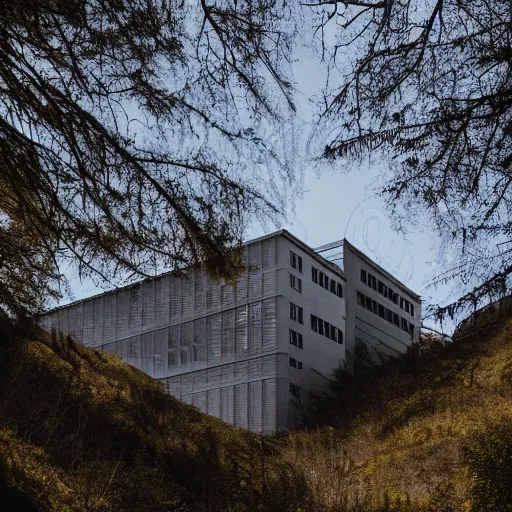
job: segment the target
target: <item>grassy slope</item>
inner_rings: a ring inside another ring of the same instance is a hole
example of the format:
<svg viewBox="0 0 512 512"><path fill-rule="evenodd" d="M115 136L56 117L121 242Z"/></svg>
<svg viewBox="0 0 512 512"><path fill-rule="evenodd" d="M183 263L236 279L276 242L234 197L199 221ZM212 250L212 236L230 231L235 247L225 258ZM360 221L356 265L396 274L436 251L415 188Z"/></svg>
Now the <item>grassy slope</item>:
<svg viewBox="0 0 512 512"><path fill-rule="evenodd" d="M484 318L457 337L451 347L443 349L436 345L420 358L411 357L391 365L377 378L373 378L355 394L339 391L335 399L330 399L322 404L328 422L337 428L328 427L319 431L293 434L287 457L300 466L321 505L320 510L406 510L451 511L512 510L512 498L508 493L512 483L512 321L501 319L493 324Z"/></svg>
<svg viewBox="0 0 512 512"><path fill-rule="evenodd" d="M353 392L340 385L335 397L325 401L320 412L329 426L277 439L261 438L226 425L166 396L156 382L118 359L77 346L69 340L52 340L44 334L11 355L0 350L0 510L184 511L372 512L390 510L443 512L512 510L512 481L512 321L475 325L446 350L435 346L421 357L410 357L393 364Z"/></svg>
<svg viewBox="0 0 512 512"><path fill-rule="evenodd" d="M264 510L295 511L306 502L304 480L277 457L282 441L260 438L229 426L167 396L156 382L141 372L123 363L117 358L86 349L68 340L52 340L44 333L11 354L2 349L0 363L0 510L105 511L123 510L166 511L245 511Z"/></svg>

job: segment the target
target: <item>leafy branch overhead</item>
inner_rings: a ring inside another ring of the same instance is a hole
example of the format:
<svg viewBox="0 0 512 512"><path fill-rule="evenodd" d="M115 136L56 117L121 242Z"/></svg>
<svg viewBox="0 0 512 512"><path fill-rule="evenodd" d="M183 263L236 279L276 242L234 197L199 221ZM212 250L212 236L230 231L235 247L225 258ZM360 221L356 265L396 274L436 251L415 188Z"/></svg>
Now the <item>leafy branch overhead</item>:
<svg viewBox="0 0 512 512"><path fill-rule="evenodd" d="M271 0L173 2L165 0L29 0L25 2L4 1L0 26L0 190L0 309L6 314L19 314L39 308L41 300L33 293L12 301L14 283L23 276L32 283L32 290L57 293L59 267L66 258L79 262L79 273L109 278L120 270L145 275L153 272L161 261L166 268L205 263L212 273L228 277L236 273L241 264L230 248L240 242L243 216L253 210L264 216L278 214L280 206L275 195L264 186L269 180L292 178L272 149L259 136L260 127L283 121L283 115L293 107L291 85L284 77L283 69L288 63L293 27ZM265 161L268 177L254 164L247 173L250 162ZM28 249L32 257L23 257L17 252Z"/></svg>
<svg viewBox="0 0 512 512"><path fill-rule="evenodd" d="M382 191L400 221L407 221L419 212L426 210L445 239L445 247L455 247L458 264L435 283L455 277L468 290L458 301L443 308L434 308L434 313L441 316L476 306L493 297L510 292L510 277L512 273L512 221L511 214L512 154L512 79L511 12L509 3L496 0L477 0L470 2L455 0L431 0L333 1L307 3L318 16L317 34L324 35L330 30L336 34L336 43L330 47L321 36L322 51L329 64L329 82L322 100L319 130L329 128L333 134L322 154L325 158L347 166L351 160L371 154L387 157L392 173Z"/></svg>

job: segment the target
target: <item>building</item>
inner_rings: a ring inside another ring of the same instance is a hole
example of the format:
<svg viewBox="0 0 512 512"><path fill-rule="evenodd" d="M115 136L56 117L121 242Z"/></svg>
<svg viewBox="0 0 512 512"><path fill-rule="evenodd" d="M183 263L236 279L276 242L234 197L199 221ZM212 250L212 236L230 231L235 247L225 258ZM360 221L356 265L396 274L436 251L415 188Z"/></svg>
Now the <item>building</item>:
<svg viewBox="0 0 512 512"><path fill-rule="evenodd" d="M118 355L160 381L170 394L230 423L256 432L269 433L285 429L299 421L301 404L313 393L323 390L338 362L349 361L357 343L364 343L375 354L401 353L418 336L421 304L419 297L344 240L344 270L284 230L246 243L245 250L247 272L233 284L213 281L201 270L192 270L183 275L170 273L50 311L41 320L45 328L72 334L84 345Z"/></svg>

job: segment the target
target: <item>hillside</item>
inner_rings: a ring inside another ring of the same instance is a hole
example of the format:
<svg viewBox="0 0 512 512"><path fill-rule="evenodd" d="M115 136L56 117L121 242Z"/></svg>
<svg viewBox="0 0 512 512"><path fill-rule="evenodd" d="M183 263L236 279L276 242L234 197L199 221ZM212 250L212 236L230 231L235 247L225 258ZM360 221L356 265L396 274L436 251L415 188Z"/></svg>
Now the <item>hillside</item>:
<svg viewBox="0 0 512 512"><path fill-rule="evenodd" d="M231 427L167 396L156 382L141 372L123 363L117 358L84 348L67 339L52 339L46 334L40 334L8 353L3 345L0 364L0 510L5 511L175 511L238 511L273 510L296 512L305 501L305 482L290 466L276 458L280 443L279 439L265 439Z"/></svg>
<svg viewBox="0 0 512 512"><path fill-rule="evenodd" d="M311 419L318 426L289 436L264 439L229 426L167 396L155 381L116 358L84 348L67 339L55 339L40 333L9 351L2 349L0 363L0 510L55 511L179 511L380 512L393 510L435 512L512 510L512 320L482 318L465 326L448 348L434 342L385 367L361 376L354 391L341 371L332 396L321 399Z"/></svg>

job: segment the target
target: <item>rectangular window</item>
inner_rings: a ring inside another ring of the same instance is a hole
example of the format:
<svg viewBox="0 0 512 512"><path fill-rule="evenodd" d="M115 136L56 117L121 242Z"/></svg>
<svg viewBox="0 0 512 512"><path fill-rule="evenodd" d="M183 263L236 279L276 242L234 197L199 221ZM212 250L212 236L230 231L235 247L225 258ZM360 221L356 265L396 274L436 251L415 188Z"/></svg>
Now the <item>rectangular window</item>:
<svg viewBox="0 0 512 512"><path fill-rule="evenodd" d="M382 281L378 280L378 291L380 294L384 294L384 286L385 286L383 282L382 284Z"/></svg>
<svg viewBox="0 0 512 512"><path fill-rule="evenodd" d="M317 284L318 284L318 269L317 269L314 267L312 267L312 281Z"/></svg>
<svg viewBox="0 0 512 512"><path fill-rule="evenodd" d="M290 285L292 288L300 293L302 293L302 280L294 275L290 273Z"/></svg>
<svg viewBox="0 0 512 512"><path fill-rule="evenodd" d="M390 288L388 288L387 291L387 298L390 300L394 299L393 298L394 291Z"/></svg>
<svg viewBox="0 0 512 512"><path fill-rule="evenodd" d="M329 279L327 275L324 275L324 287L327 291L329 288Z"/></svg>
<svg viewBox="0 0 512 512"><path fill-rule="evenodd" d="M365 297L365 303L366 301L365 307L370 311L372 311L372 302L370 298L369 297Z"/></svg>
<svg viewBox="0 0 512 512"><path fill-rule="evenodd" d="M414 317L414 306L411 302L410 307L410 315Z"/></svg>
<svg viewBox="0 0 512 512"><path fill-rule="evenodd" d="M393 313L393 321L394 325L399 327L400 326L399 315L395 313Z"/></svg>
<svg viewBox="0 0 512 512"><path fill-rule="evenodd" d="M328 339L330 336L330 326L329 322L325 321L324 322L324 334Z"/></svg>
<svg viewBox="0 0 512 512"><path fill-rule="evenodd" d="M367 274L365 270L361 269L360 277L360 281L366 284L367 284Z"/></svg>
<svg viewBox="0 0 512 512"><path fill-rule="evenodd" d="M410 310L410 305L409 301L406 300L405 303L405 310L408 314Z"/></svg>
<svg viewBox="0 0 512 512"><path fill-rule="evenodd" d="M299 370L302 370L303 368L303 363L299 361L297 362L298 366L297 366Z"/></svg>
<svg viewBox="0 0 512 512"><path fill-rule="evenodd" d="M358 291L357 294L357 303L362 306L364 307L365 305L365 297L362 293Z"/></svg>
<svg viewBox="0 0 512 512"><path fill-rule="evenodd" d="M385 309L383 305L382 304L378 304L378 314L380 317L385 319Z"/></svg>
<svg viewBox="0 0 512 512"><path fill-rule="evenodd" d="M408 324L407 320L406 320L402 317L400 318L401 322L401 329L407 332L408 332Z"/></svg>
<svg viewBox="0 0 512 512"><path fill-rule="evenodd" d="M289 334L289 343L292 345L296 346L301 349L303 348L302 345L302 334L296 332L290 329Z"/></svg>
<svg viewBox="0 0 512 512"><path fill-rule="evenodd" d="M290 263L291 267L297 270L302 273L302 257L301 257L292 251L290 251Z"/></svg>
<svg viewBox="0 0 512 512"><path fill-rule="evenodd" d="M398 293L394 292L393 291L393 296L392 301L396 304L398 304L398 300L399 296Z"/></svg>
<svg viewBox="0 0 512 512"><path fill-rule="evenodd" d="M412 335L414 335L414 325L411 323L409 323L409 333Z"/></svg>
<svg viewBox="0 0 512 512"><path fill-rule="evenodd" d="M331 340L336 341L337 341L336 336L337 332L337 328L335 326L331 325L330 332L330 336Z"/></svg>
<svg viewBox="0 0 512 512"><path fill-rule="evenodd" d="M303 349L303 337L301 333L297 333L298 335L298 345L297 345L299 349Z"/></svg>
<svg viewBox="0 0 512 512"><path fill-rule="evenodd" d="M403 297L400 297L400 303L399 307L402 309L405 309L405 301Z"/></svg>
<svg viewBox="0 0 512 512"><path fill-rule="evenodd" d="M319 334L324 335L324 321L322 319L318 319L318 332Z"/></svg>
<svg viewBox="0 0 512 512"><path fill-rule="evenodd" d="M298 399L300 399L300 395L299 388L298 386L292 383L289 383L289 388L290 394L294 397Z"/></svg>
<svg viewBox="0 0 512 512"><path fill-rule="evenodd" d="M343 296L343 288L341 284L339 283L337 283L337 292L336 292L338 297L342 298Z"/></svg>
<svg viewBox="0 0 512 512"><path fill-rule="evenodd" d="M296 368L297 366L297 361L293 358L290 357L289 360L289 366L292 367Z"/></svg>
<svg viewBox="0 0 512 512"><path fill-rule="evenodd" d="M376 314L378 313L377 302L374 300L372 300L372 312Z"/></svg>
<svg viewBox="0 0 512 512"><path fill-rule="evenodd" d="M333 279L332 281L331 279L330 288L331 293L336 294L336 283Z"/></svg>
<svg viewBox="0 0 512 512"><path fill-rule="evenodd" d="M377 290L377 282L376 277L370 274L368 274L368 285L374 289L375 290Z"/></svg>
<svg viewBox="0 0 512 512"><path fill-rule="evenodd" d="M299 322L299 323L303 323L303 308L300 307L292 303L290 303L290 317L291 319Z"/></svg>
<svg viewBox="0 0 512 512"><path fill-rule="evenodd" d="M387 309L386 310L386 318L389 323L393 323L393 314L391 310Z"/></svg>
<svg viewBox="0 0 512 512"><path fill-rule="evenodd" d="M343 344L343 333L341 329L337 329L337 343L341 345Z"/></svg>
<svg viewBox="0 0 512 512"><path fill-rule="evenodd" d="M315 315L311 315L311 328L314 332L318 332L318 319Z"/></svg>

